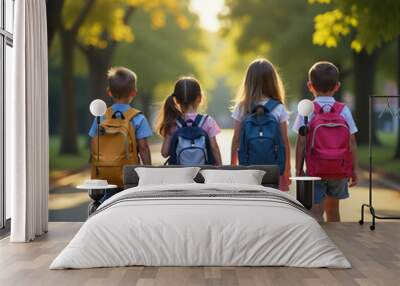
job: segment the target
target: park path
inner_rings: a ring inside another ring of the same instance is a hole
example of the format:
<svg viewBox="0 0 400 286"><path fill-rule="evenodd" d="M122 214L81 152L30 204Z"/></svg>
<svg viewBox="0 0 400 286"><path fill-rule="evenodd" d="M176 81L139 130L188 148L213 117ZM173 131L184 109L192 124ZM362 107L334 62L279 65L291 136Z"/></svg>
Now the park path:
<svg viewBox="0 0 400 286"><path fill-rule="evenodd" d="M89 200L86 192L78 190L72 187L82 182L89 177L89 171L85 170L81 172L64 177L51 186L49 201L49 217L50 221L84 221L87 216L87 207ZM377 175L373 177L376 184L374 188L374 205L380 214L387 215L400 214L400 182L392 182ZM350 198L341 202L341 211L342 221L347 221L351 222L358 221L360 217L360 205L368 201L368 181L367 172L360 173L360 184L350 190ZM224 164L229 164L230 156L230 144L232 136L232 130L226 129L218 136L218 140L221 151ZM160 154L160 144L152 144L151 147L153 164L158 165L163 164L165 160ZM295 187L292 183L289 193L295 196ZM371 217L367 214L367 221ZM291 165L294 166L294 161Z"/></svg>

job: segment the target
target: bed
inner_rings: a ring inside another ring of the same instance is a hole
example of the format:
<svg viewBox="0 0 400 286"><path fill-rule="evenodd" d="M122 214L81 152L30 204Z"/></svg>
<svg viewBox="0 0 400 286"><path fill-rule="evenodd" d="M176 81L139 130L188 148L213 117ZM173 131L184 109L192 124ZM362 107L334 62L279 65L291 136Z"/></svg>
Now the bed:
<svg viewBox="0 0 400 286"><path fill-rule="evenodd" d="M291 196L276 189L279 181L278 167L274 166L231 167L223 166L217 169L258 169L266 172L262 179L262 185L257 185L209 183L205 184L201 174L196 175L195 183L168 185L138 186L139 179L134 166L127 166L124 171L124 182L126 189L103 203L94 214L90 216L72 240L50 265L50 269L109 267L140 265L149 266L272 266L350 268L350 263L303 206ZM212 169L217 167L206 166L201 169Z"/></svg>

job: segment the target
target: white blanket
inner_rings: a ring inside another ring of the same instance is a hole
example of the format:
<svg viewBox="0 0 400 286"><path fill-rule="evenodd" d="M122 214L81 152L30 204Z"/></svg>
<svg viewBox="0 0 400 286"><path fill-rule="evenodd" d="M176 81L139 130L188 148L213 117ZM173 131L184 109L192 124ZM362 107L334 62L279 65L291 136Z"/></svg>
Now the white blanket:
<svg viewBox="0 0 400 286"><path fill-rule="evenodd" d="M98 211L88 219L68 245L51 264L50 269L108 267L134 265L157 266L278 266L350 268L350 264L315 220L291 196L274 189L251 185L213 184L186 184L182 185L171 185L138 187L126 190L114 196L101 205ZM172 192L172 196L164 195Z"/></svg>

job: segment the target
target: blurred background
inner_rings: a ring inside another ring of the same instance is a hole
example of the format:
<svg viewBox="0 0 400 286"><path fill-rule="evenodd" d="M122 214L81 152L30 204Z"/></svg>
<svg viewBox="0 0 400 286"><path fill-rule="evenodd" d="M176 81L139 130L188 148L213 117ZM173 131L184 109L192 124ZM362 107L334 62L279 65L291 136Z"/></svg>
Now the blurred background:
<svg viewBox="0 0 400 286"><path fill-rule="evenodd" d="M88 110L89 102L98 97L110 103L106 96L106 72L112 66L126 66L137 73L139 95L132 104L141 111L154 123L160 104L172 91L174 83L180 75L192 75L199 79L206 94L204 111L213 116L224 130L218 137L225 164L229 163L232 121L230 115L230 107L249 63L257 57L265 57L277 66L285 84L287 109L291 112L291 126L296 114L297 102L303 98L313 99L306 88L307 72L311 65L318 60L329 60L336 64L341 72L342 89L336 97L350 106L359 129L358 137L361 169L361 184L352 190L351 198L342 202L342 219L346 221L358 221L360 204L367 201L368 135L368 119L369 95L398 95L400 80L400 2L391 0L372 1L354 0L181 0L47 0L49 63L50 173L50 221L84 221L87 216L88 195L73 188L88 177L88 130L93 119ZM378 209L386 214L398 214L400 210L400 104L398 100L377 99L373 107L373 124L375 201ZM154 164L163 164L160 154L160 137L150 139Z"/></svg>

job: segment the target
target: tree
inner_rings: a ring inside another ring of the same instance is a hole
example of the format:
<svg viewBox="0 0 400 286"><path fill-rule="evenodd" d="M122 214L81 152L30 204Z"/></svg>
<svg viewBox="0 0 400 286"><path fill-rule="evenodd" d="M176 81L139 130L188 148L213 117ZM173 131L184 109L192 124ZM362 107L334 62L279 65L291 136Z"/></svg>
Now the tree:
<svg viewBox="0 0 400 286"><path fill-rule="evenodd" d="M51 44L56 33L57 33L61 23L61 17L62 9L64 4L64 0L46 0L46 12L47 18L48 48L52 47L51 46Z"/></svg>
<svg viewBox="0 0 400 286"><path fill-rule="evenodd" d="M352 67L347 65L350 55L344 46L336 50L331 50L312 44L313 22L313 17L322 11L320 7L310 6L303 1L292 0L282 1L277 0L257 1L250 1L228 0L227 3L229 12L222 17L225 33L229 37L233 34L235 44L241 54L251 53L253 58L258 54L269 58L280 69L285 82L289 99L296 99L310 96L306 86L308 70L315 61L323 59L330 60L342 68L341 78L343 82Z"/></svg>
<svg viewBox="0 0 400 286"><path fill-rule="evenodd" d="M88 88L89 102L97 98L107 99L106 94L107 81L106 80L106 73L111 65L113 54L118 43L117 39L112 37L109 32L103 31L101 34L97 44L86 43L82 38L78 45L85 56L88 68L88 77L89 83ZM121 25L120 28L125 27L126 23L136 9L137 8L131 6L126 8L123 14L122 22L116 23L110 23L110 25ZM125 38L120 37L119 40L128 41L132 41L133 37L129 30L125 34ZM98 5L102 10L106 7Z"/></svg>
<svg viewBox="0 0 400 286"><path fill-rule="evenodd" d="M182 14L182 8L176 0L165 0L154 2L140 0L132 1L125 0L113 1L98 0L98 3L91 12L88 20L81 29L79 45L87 60L89 71L89 99L92 100L99 97L105 98L106 90L106 73L111 65L113 56L118 43L126 42L131 44L135 39L134 34L135 26L129 25L129 20L136 10L140 9L147 12L151 18L151 24L152 29L149 33L166 25L166 14L172 14L182 29L187 28L188 24L187 18ZM107 12L110 16L105 18L104 11L109 11Z"/></svg>
<svg viewBox="0 0 400 286"><path fill-rule="evenodd" d="M358 140L362 143L368 143L368 113L364 111L368 103L367 96L374 94L374 81L376 70L376 62L382 47L387 43L391 42L399 37L400 33L400 26L398 20L400 16L400 2L388 0L376 1L350 0L309 0L310 4L316 2L329 4L329 10L315 17L315 30L313 38L313 42L318 45L324 45L328 47L336 47L338 42L344 37L348 36L352 36L351 46L354 50L353 55L355 71L356 118L360 126L360 130ZM400 159L400 130L399 130L397 151L395 156ZM373 140L377 142L375 128L372 128L373 132ZM400 59L397 64L400 65Z"/></svg>
<svg viewBox="0 0 400 286"><path fill-rule="evenodd" d="M74 79L75 50L78 45L86 56L89 66L89 93L92 98L105 94L105 78L106 72L110 65L116 44L123 41L133 42L133 34L130 26L126 25L127 20L136 8L140 8L149 12L152 16L152 23L155 28L165 25L165 9L176 16L177 20L182 26L187 24L186 18L179 14L180 8L177 0L146 1L142 0L91 0L81 1L65 0L62 11L59 29L62 53L62 68L63 74L61 128L61 144L60 153L67 154L77 154L77 125L76 102Z"/></svg>
<svg viewBox="0 0 400 286"><path fill-rule="evenodd" d="M355 112L354 116L359 130L357 134L357 141L361 144L367 144L369 140L368 136L369 132L368 121L369 123L369 95L373 95L375 90L375 83L377 63L380 52L379 50L375 50L370 54L364 50L359 52L353 51L354 79L355 108ZM374 120L372 120L371 137L373 144L379 144L379 143L374 126L375 125ZM372 106L372 116L374 116L374 109Z"/></svg>
<svg viewBox="0 0 400 286"><path fill-rule="evenodd" d="M78 154L77 135L77 120L74 75L74 60L77 37L79 31L95 2L94 0L76 1L71 0L66 2L63 11L63 18L60 22L59 28L60 42L61 40L62 60L61 64L62 74L62 80L61 103L63 112L61 114L61 129L60 127L61 140L60 153L65 154Z"/></svg>
<svg viewBox="0 0 400 286"><path fill-rule="evenodd" d="M139 106L141 110L150 117L155 114L151 112L152 105L155 101L164 99L171 92L173 83L179 76L186 74L192 74L202 77L199 71L194 54L205 49L203 43L201 30L194 24L191 25L184 29L175 21L175 17L171 15L166 14L166 21L164 26L155 30L151 24L151 15L142 10L138 10L129 22L130 26L135 27L135 41L131 43L122 43L117 46L114 59L113 64L126 66L134 70L138 76L138 86L139 94L134 104ZM182 11L191 24L196 22L195 16L188 11Z"/></svg>
<svg viewBox="0 0 400 286"><path fill-rule="evenodd" d="M309 3L321 3L328 4L329 10L316 16L315 19L315 31L313 37L314 44L325 45L328 47L336 47L343 37L351 35L352 31L356 31L351 43L351 46L354 50L359 52L364 49L370 53L377 48L396 39L400 33L399 16L400 18L400 2L389 0L374 1L354 0L309 0Z"/></svg>

